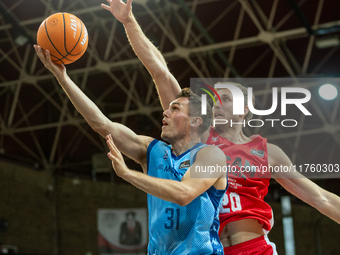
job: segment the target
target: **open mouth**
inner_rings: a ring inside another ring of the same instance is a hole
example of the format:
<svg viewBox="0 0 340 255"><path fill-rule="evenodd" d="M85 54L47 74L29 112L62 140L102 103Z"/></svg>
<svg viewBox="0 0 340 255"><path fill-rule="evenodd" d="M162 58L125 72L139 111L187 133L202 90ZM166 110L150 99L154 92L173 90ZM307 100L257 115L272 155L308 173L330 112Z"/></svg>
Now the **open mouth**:
<svg viewBox="0 0 340 255"><path fill-rule="evenodd" d="M168 124L163 118L162 122L163 126L167 126Z"/></svg>

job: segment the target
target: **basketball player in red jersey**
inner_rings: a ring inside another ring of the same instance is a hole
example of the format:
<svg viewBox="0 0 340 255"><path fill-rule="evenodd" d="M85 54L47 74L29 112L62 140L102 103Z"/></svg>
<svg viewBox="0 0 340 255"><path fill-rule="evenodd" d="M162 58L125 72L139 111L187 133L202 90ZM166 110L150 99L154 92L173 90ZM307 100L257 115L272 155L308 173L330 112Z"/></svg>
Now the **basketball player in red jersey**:
<svg viewBox="0 0 340 255"><path fill-rule="evenodd" d="M234 166L236 171L229 173L229 188L225 194L223 207L220 213L221 224L220 229L220 238L225 250L225 254L236 255L271 255L276 254L275 245L271 245L266 236L267 232L271 229L273 216L270 206L264 202L264 197L267 193L270 178L274 178L288 191L315 208L328 217L340 224L340 198L334 194L325 190L306 178L300 178L298 173L286 173L280 172L266 176L258 173L242 171L246 167L271 165L272 166L286 166L290 167L292 163L285 153L278 147L267 142L267 140L258 135L248 137L243 134L241 125L217 125L216 129L211 127L202 137L202 142L218 145L224 152L229 165ZM150 73L155 83L163 109L167 107L181 89L177 81L170 72L162 55L143 33L132 13L132 0L128 0L126 4L119 0L107 0L109 5L102 4L103 8L109 11L123 24L130 43L136 54ZM218 91L222 101L222 106L218 101L214 109L214 118L219 118L234 122L241 122L247 118L251 118L248 106L244 105L244 115L233 115L232 93L227 89L222 89ZM247 102L247 91L245 91L245 102ZM242 85L237 85L242 89Z"/></svg>
<svg viewBox="0 0 340 255"><path fill-rule="evenodd" d="M225 195L220 213L220 238L223 245L225 254L263 254L267 255L277 254L275 245L269 241L266 235L270 230L273 224L272 208L263 200L268 191L269 182L271 177L269 172L262 173L255 167L272 165L289 164L289 159L278 147L271 144L267 144L267 140L259 135L254 135L248 138L242 133L242 125L216 125L216 128L211 127L210 130L203 135L202 140L208 144L213 144L218 146L225 152L227 163L231 168L228 181L229 187ZM229 124L232 119L233 123L251 120L252 114L245 105L245 115L239 116L232 114L233 110L233 98L231 92L227 89L220 89L218 92L222 102L222 106L219 101L214 108L214 119L227 119ZM227 83L240 88L247 99L247 89L240 84L234 83Z"/></svg>

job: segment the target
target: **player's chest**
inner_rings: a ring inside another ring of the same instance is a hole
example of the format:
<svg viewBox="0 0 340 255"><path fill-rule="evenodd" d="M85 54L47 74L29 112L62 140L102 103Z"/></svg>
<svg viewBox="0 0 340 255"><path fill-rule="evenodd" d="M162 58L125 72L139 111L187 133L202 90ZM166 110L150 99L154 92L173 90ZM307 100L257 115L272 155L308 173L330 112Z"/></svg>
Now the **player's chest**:
<svg viewBox="0 0 340 255"><path fill-rule="evenodd" d="M156 177L169 179L176 180L180 181L190 166L190 160L188 156L183 157L179 159L174 158L169 152L165 152L163 156L152 160L155 171L154 169L152 176Z"/></svg>
<svg viewBox="0 0 340 255"><path fill-rule="evenodd" d="M254 178L270 178L268 174L264 170L268 167L268 163L267 159L266 150L258 147L253 148L248 146L242 146L238 145L236 146L221 146L221 150L222 149L226 157L226 162L228 169L228 173L229 177L233 177L237 178L238 177L243 179Z"/></svg>

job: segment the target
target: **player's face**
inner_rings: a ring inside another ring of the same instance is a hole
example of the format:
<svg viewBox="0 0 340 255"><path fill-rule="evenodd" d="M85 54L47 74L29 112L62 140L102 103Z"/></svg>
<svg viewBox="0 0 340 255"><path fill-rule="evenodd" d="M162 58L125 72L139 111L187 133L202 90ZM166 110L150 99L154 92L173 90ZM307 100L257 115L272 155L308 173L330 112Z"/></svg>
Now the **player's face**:
<svg viewBox="0 0 340 255"><path fill-rule="evenodd" d="M222 106L221 104L217 97L215 95L216 104L213 108L213 115L214 119L225 119L229 121L232 119L234 120L233 111L233 99L232 94L229 89L222 89L217 92L219 95L221 99L222 103Z"/></svg>
<svg viewBox="0 0 340 255"><path fill-rule="evenodd" d="M222 89L217 92L219 95L221 99L222 103L222 106L221 104L217 97L215 97L216 103L213 108L214 119L227 119L229 124L231 119L233 122L237 122L242 120L243 116L237 115L233 115L233 96L229 89ZM215 127L222 126L227 126L225 125L218 125Z"/></svg>
<svg viewBox="0 0 340 255"><path fill-rule="evenodd" d="M130 213L127 217L127 221L130 222L134 222L134 215L133 217Z"/></svg>
<svg viewBox="0 0 340 255"><path fill-rule="evenodd" d="M171 143L184 137L190 135L190 127L189 104L189 98L182 97L177 99L172 102L167 110L162 113L164 117L162 123L163 123L161 137L166 141Z"/></svg>

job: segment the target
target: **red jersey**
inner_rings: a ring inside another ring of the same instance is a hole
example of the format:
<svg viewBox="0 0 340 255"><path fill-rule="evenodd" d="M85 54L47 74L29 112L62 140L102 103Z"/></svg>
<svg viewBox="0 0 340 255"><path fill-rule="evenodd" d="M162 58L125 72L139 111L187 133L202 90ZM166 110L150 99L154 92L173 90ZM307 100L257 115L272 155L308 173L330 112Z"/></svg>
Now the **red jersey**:
<svg viewBox="0 0 340 255"><path fill-rule="evenodd" d="M220 232L227 223L244 219L257 219L263 226L264 230L269 231L273 224L272 208L263 200L268 192L268 188L271 176L268 165L267 140L259 135L253 135L250 142L243 144L235 144L222 137L212 128L206 144L218 146L226 155L227 165L229 170L228 175L228 188L224 196L223 203L220 212Z"/></svg>

